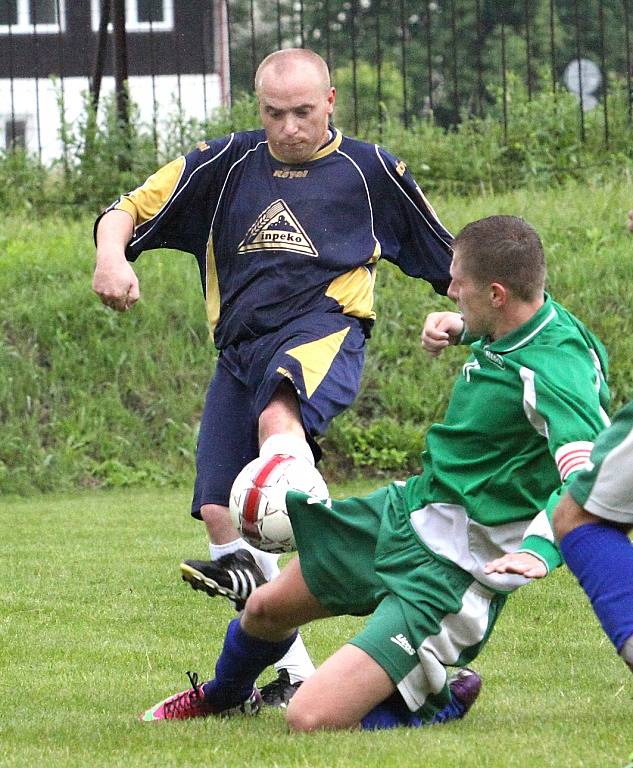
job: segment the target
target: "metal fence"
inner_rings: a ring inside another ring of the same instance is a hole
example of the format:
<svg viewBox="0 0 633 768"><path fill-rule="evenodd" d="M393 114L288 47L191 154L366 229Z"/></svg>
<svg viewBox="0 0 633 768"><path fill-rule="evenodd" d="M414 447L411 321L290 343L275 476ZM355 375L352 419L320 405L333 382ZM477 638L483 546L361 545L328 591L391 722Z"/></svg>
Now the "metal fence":
<svg viewBox="0 0 633 768"><path fill-rule="evenodd" d="M347 127L358 134L371 121L381 126L386 117L400 119L407 127L413 119L432 115L435 121L450 127L469 114L483 116L495 102L506 132L513 108L509 95L518 82L528 100L545 90L555 98L563 86L577 93L579 134L584 139L587 110L600 109L604 141L608 145L613 100L608 97L616 87L622 95L619 118L632 122L633 110L630 0L423 0L342 0L201 0L187 3L171 0L135 0L133 25L128 17L123 43L130 79L143 78L132 98L146 100L147 118L154 126L171 103L188 115L208 119L216 106L234 101L242 91L251 91L254 72L263 56L279 47L307 46L322 54L333 72L335 84L346 94ZM43 134L60 102L67 123L77 119L77 102L71 108L69 94L75 87L94 93L96 73L121 81L121 48L95 19L109 4L108 0L8 0L0 5L0 115L4 120L5 148L26 144L43 157ZM72 21L83 26L82 48L68 35ZM55 105L41 94L55 74ZM164 27L167 16L172 22L171 33ZM114 12L124 0L112 0ZM142 13L149 14L144 27Z"/></svg>
<svg viewBox="0 0 633 768"><path fill-rule="evenodd" d="M577 93L579 132L585 139L585 113L593 108L602 110L605 143L609 140L609 93L613 86L625 91L624 106L629 124L633 114L630 0L496 0L427 0L419 3L408 0L350 0L346 2L294 0L290 3L270 2L267 17L260 12L260 6L252 0L239 5L226 2L231 54L232 94L247 87L263 54L287 44L312 47L325 57L336 78L343 73L352 100L351 126L356 132L369 108L379 121L396 113L407 127L412 117L433 114L436 121L446 125L455 124L467 114L484 116L496 94L503 106L502 118L506 132L510 116L509 75L522 82L527 100L546 89L555 96L562 86ZM372 89L367 89L367 62L372 66Z"/></svg>

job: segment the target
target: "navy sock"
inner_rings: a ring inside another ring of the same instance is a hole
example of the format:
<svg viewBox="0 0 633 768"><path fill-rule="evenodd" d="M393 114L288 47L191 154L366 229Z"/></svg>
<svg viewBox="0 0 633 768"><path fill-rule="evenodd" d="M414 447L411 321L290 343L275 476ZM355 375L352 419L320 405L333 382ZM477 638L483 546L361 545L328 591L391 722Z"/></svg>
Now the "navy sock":
<svg viewBox="0 0 633 768"><path fill-rule="evenodd" d="M202 687L205 698L221 707L232 705L247 698L250 694L257 678L264 669L283 657L296 638L297 630L286 640L275 642L266 641L247 634L241 627L239 618L235 618L229 623L222 651L215 666L215 679L205 683Z"/></svg>
<svg viewBox="0 0 633 768"><path fill-rule="evenodd" d="M602 626L607 635L619 652L629 637L633 636L633 547L627 535L616 527L601 523L580 525L564 536L560 543L560 549L567 564L585 591Z"/></svg>
<svg viewBox="0 0 633 768"><path fill-rule="evenodd" d="M416 727L424 724L418 715L410 711L406 704L399 693L395 692L394 694L376 706L361 719L361 730L370 730L389 729L402 726Z"/></svg>

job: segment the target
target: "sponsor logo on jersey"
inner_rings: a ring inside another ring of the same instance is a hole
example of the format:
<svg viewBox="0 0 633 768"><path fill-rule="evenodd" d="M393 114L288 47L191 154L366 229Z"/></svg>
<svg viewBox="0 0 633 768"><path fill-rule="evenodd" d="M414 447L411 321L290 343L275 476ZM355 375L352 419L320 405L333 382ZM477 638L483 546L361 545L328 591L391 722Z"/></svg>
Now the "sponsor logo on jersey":
<svg viewBox="0 0 633 768"><path fill-rule="evenodd" d="M311 241L288 206L282 199L278 199L265 209L257 218L238 247L238 253L267 250L283 250L316 257L318 253Z"/></svg>
<svg viewBox="0 0 633 768"><path fill-rule="evenodd" d="M403 176L406 171L407 166L404 162L400 160L397 164L395 169L399 176Z"/></svg>
<svg viewBox="0 0 633 768"><path fill-rule="evenodd" d="M491 362L503 370L505 368L505 364L502 356L490 351L487 348L484 352L485 357Z"/></svg>
<svg viewBox="0 0 633 768"><path fill-rule="evenodd" d="M274 170L273 175L274 178L291 179L296 179L303 178L307 177L309 170L295 170L286 168Z"/></svg>
<svg viewBox="0 0 633 768"><path fill-rule="evenodd" d="M408 639L401 633L397 634L397 635L390 637L390 640L404 650L407 654L412 656L415 655L415 651L411 645Z"/></svg>

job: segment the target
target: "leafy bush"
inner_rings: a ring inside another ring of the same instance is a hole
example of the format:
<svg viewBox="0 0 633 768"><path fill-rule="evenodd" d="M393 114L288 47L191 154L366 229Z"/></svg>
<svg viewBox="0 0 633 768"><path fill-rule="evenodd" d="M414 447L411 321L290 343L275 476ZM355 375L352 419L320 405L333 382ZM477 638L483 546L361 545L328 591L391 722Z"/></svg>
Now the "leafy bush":
<svg viewBox="0 0 633 768"><path fill-rule="evenodd" d="M361 109L359 114L360 136L378 142L405 160L424 190L441 195L491 194L530 185L544 188L570 179L606 179L622 166L630 166L633 155L625 84L615 80L610 83L608 100L609 132L607 147L603 109L597 108L584 116L586 140L581 141L578 98L562 90L555 95L543 91L529 99L519 78L509 75L507 132L503 125L503 93L493 89L487 117L479 118L464 114L456 128L446 130L427 117L412 118L409 128L404 127L399 118L396 94L400 89L398 71L386 66L382 127ZM64 156L48 170L41 167L35 160L20 153L0 154L0 201L13 210L22 207L75 215L78 208L95 213L123 192L134 188L159 165L194 146L200 139L224 135L232 130L256 128L259 122L256 98L245 94L235 101L232 110L218 109L210 122L187 119L180 113L169 114L158 126L142 125L133 106L129 128L118 123L113 97L104 100L98 121L87 100L82 117L75 124L63 126ZM351 71L347 67L339 72L342 88L335 116L341 128L351 132L354 118L350 107ZM375 91L374 69L360 61L357 73L359 94L369 94Z"/></svg>

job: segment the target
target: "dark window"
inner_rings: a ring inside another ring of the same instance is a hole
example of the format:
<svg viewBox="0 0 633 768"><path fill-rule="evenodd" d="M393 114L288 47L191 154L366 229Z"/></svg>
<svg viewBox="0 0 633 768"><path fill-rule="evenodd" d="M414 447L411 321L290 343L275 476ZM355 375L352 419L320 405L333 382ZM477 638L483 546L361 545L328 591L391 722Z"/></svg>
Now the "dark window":
<svg viewBox="0 0 633 768"><path fill-rule="evenodd" d="M32 24L57 24L58 22L57 6L58 4L57 0L31 0L31 10L32 18L30 20Z"/></svg>
<svg viewBox="0 0 633 768"><path fill-rule="evenodd" d="M162 0L137 0L137 18L138 22L164 22L164 5Z"/></svg>
<svg viewBox="0 0 633 768"><path fill-rule="evenodd" d="M5 145L7 150L16 149L26 149L26 121L18 119L8 119L5 124Z"/></svg>
<svg viewBox="0 0 633 768"><path fill-rule="evenodd" d="M18 20L17 9L17 0L2 0L0 3L0 25L16 25Z"/></svg>

